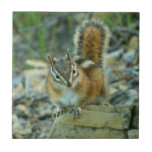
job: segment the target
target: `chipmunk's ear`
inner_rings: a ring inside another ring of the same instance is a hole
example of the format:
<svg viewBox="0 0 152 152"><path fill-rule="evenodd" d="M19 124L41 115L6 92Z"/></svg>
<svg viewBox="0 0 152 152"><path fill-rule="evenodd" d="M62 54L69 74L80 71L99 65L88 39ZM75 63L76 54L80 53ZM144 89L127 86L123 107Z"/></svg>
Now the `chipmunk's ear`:
<svg viewBox="0 0 152 152"><path fill-rule="evenodd" d="M69 48L66 55L67 59L67 60L71 61L74 65L75 63L75 62L72 57L70 53Z"/></svg>
<svg viewBox="0 0 152 152"><path fill-rule="evenodd" d="M48 56L49 61L52 67L54 66L53 59L52 57Z"/></svg>
<svg viewBox="0 0 152 152"><path fill-rule="evenodd" d="M72 57L68 48L66 56L67 60L72 61Z"/></svg>
<svg viewBox="0 0 152 152"><path fill-rule="evenodd" d="M50 56L48 56L49 61L51 65L50 71L52 74L54 70L52 69L55 69L54 64L56 63L57 59Z"/></svg>
<svg viewBox="0 0 152 152"><path fill-rule="evenodd" d="M53 67L57 60L57 59L50 56L48 56L49 61L52 67Z"/></svg>

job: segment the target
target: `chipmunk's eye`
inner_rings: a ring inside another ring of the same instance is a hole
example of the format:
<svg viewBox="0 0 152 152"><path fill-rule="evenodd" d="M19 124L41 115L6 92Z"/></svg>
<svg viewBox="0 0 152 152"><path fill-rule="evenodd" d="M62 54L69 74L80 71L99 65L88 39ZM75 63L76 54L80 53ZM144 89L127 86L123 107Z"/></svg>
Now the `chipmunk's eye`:
<svg viewBox="0 0 152 152"><path fill-rule="evenodd" d="M59 75L56 75L56 78L59 79L60 79Z"/></svg>
<svg viewBox="0 0 152 152"><path fill-rule="evenodd" d="M75 69L73 69L73 76L77 76L77 70Z"/></svg>
<svg viewBox="0 0 152 152"><path fill-rule="evenodd" d="M76 72L76 70L73 70L73 74L77 73Z"/></svg>

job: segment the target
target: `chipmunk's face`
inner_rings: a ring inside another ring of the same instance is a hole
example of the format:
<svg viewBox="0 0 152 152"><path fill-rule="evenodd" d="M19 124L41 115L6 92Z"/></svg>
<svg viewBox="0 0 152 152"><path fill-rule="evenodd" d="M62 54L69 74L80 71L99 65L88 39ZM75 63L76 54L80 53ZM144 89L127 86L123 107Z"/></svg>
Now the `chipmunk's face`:
<svg viewBox="0 0 152 152"><path fill-rule="evenodd" d="M78 69L76 64L68 52L67 55L65 59L61 59L59 60L52 58L49 57L49 58L51 65L50 69L50 73L52 76L54 83L56 83L60 86L72 87L79 74L78 73Z"/></svg>

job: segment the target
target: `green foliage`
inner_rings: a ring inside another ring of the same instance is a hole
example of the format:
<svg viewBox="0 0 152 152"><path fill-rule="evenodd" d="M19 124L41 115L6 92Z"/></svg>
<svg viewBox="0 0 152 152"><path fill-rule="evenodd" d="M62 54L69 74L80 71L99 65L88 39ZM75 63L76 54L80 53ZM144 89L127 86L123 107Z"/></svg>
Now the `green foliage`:
<svg viewBox="0 0 152 152"><path fill-rule="evenodd" d="M124 25L123 24L123 17L121 13L116 13L116 17L120 26Z"/></svg>
<svg viewBox="0 0 152 152"><path fill-rule="evenodd" d="M46 61L46 54L51 51L55 51L58 50L62 52L63 51L68 49L69 47L72 51L73 43L73 37L74 31L76 26L82 22L84 20L85 20L89 13L81 13L61 12L13 12L13 36L19 35L22 40L23 40L23 44L29 49L25 51L25 56L24 58L36 59L36 58L41 60ZM126 27L131 29L135 29L134 28L133 22L136 17L138 20L138 13L125 13L118 12L114 13L91 13L91 18L94 18L104 20L106 24L111 28L109 29L115 29L118 27ZM21 59L23 57L17 57L18 53L13 52L13 65L16 66L20 66L20 64L18 64L17 60ZM13 44L13 51L16 51L16 49ZM51 27L50 25L49 25L51 21L51 23L55 22ZM58 16L60 16L59 20ZM46 21L48 20L49 22Z"/></svg>
<svg viewBox="0 0 152 152"><path fill-rule="evenodd" d="M131 14L129 13L126 14L127 18L127 24L129 28L130 28L134 27L132 25Z"/></svg>
<svg viewBox="0 0 152 152"><path fill-rule="evenodd" d="M118 12L114 13L104 13L103 18L107 25L108 25L112 28L118 27L119 26L131 28L133 29L133 24L132 26L133 22L133 19L131 18L135 18L135 14L139 14L137 13L125 13Z"/></svg>
<svg viewBox="0 0 152 152"><path fill-rule="evenodd" d="M111 13L104 13L104 17L103 15L104 19L105 22L107 22L105 23L111 27L115 27L115 23L114 25L115 21L114 23L113 20L111 18Z"/></svg>
<svg viewBox="0 0 152 152"><path fill-rule="evenodd" d="M43 20L44 16L46 15L45 13L35 12L14 12L13 15L13 21L15 26L18 31L20 31L20 34L24 36L29 44L33 42L31 42L32 39L30 38L34 35L28 31L24 30L24 29L34 27L40 25ZM46 50L46 32L47 34L46 28L39 28L34 34L38 44L39 50L37 50L40 55L42 60L45 60L46 53L45 48ZM34 59L34 51L33 53L34 47L33 49L30 45L28 53L28 57L31 59ZM23 32L22 30L23 29Z"/></svg>

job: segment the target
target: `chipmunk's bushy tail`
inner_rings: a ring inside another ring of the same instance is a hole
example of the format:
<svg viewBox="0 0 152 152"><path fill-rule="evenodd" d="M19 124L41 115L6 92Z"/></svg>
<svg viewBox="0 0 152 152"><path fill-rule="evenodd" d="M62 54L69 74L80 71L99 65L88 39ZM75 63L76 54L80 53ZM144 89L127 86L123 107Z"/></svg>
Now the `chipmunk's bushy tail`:
<svg viewBox="0 0 152 152"><path fill-rule="evenodd" d="M94 21L95 20L91 21L86 21L81 24L76 30L75 36L74 37L74 41L76 48L76 54L84 57L89 59L93 61L98 65L101 67L103 67L103 54L107 48L108 47L110 35L111 35L109 29L105 24L98 21Z"/></svg>

